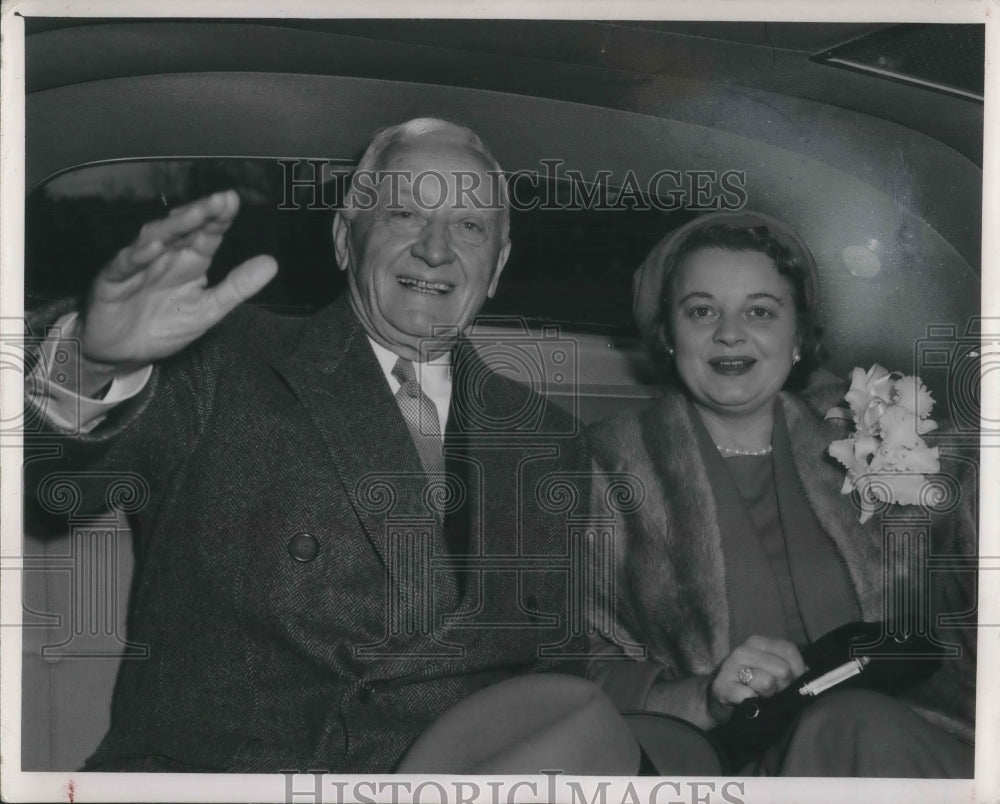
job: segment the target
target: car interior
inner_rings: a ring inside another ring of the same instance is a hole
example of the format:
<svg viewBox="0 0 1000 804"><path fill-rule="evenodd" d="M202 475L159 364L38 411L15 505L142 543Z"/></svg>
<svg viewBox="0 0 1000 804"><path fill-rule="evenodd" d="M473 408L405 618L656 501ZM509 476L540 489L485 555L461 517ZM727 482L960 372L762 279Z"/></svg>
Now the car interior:
<svg viewBox="0 0 1000 804"><path fill-rule="evenodd" d="M411 118L429 115L459 122L481 134L511 179L513 249L500 286L472 330L486 360L572 411L584 424L650 403L663 381L632 324L632 273L663 235L708 210L747 207L787 220L809 244L820 267L826 374L847 380L852 367L876 364L921 376L957 429L978 443L985 32L981 24L714 22L615 20L173 19L28 17L25 21L25 309L85 293L96 271L148 221L185 202L230 186L240 192L242 209L213 265L210 282L255 253L277 257L280 275L251 302L285 315L308 315L344 291L329 231L344 184L374 130ZM66 532L25 534L22 769L67 770L79 768L104 734L118 662L142 660L144 646L128 643L126 617L132 561L129 535L122 511L97 519L76 516L68 503Z"/></svg>

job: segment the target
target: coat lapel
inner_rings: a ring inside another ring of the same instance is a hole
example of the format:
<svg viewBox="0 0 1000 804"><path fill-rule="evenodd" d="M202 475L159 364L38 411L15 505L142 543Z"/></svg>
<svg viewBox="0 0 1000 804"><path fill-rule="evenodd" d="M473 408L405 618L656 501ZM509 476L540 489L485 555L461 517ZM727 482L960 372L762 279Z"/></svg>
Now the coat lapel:
<svg viewBox="0 0 1000 804"><path fill-rule="evenodd" d="M426 517L421 490L426 481L418 454L364 331L343 297L313 317L307 324L300 342L290 355L271 355L270 364L284 378L308 413L328 450L335 470L366 535L398 583L404 571L389 545L390 520Z"/></svg>
<svg viewBox="0 0 1000 804"><path fill-rule="evenodd" d="M825 412L843 398L844 389L840 384L824 386L801 395L781 394L780 398L787 426L795 468L808 501L820 524L833 540L846 565L857 595L863 618L867 620L881 619L883 615L884 566L883 545L879 516L862 525L859 521L859 512L846 496L839 493L844 473L826 452L830 442L847 436L842 424L821 421Z"/></svg>
<svg viewBox="0 0 1000 804"><path fill-rule="evenodd" d="M461 491L460 502L445 520L445 538L452 555L480 557L488 553L516 553L516 498L508 501L504 495L516 494L517 459L507 450L497 450L496 433L486 432L489 423L504 420L508 400L498 397L493 386L484 394L484 385L493 375L476 351L474 343L464 338L457 342L452 354L453 362L452 398L445 435L446 466L450 478L458 481ZM457 590L461 596L465 616L481 614L484 574L477 571L460 571L456 576ZM514 540L514 544L497 544L497 539ZM461 619L454 619L455 624L460 625ZM485 488L492 482L488 493Z"/></svg>
<svg viewBox="0 0 1000 804"><path fill-rule="evenodd" d="M730 628L720 530L707 473L701 459L688 405L682 394L668 391L657 404L635 418L628 416L594 430L594 454L627 457L625 464L605 468L628 473L644 491L644 503L627 516L626 543L618 542L614 557L624 583L619 591L633 597L625 602L636 634L645 634L651 660L679 665L681 675L710 672L728 653Z"/></svg>

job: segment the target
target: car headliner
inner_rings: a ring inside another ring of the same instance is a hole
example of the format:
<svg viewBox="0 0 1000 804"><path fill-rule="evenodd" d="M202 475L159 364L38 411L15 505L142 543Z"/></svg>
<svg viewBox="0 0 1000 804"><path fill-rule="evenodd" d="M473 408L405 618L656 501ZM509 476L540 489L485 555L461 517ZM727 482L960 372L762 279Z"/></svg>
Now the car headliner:
<svg viewBox="0 0 1000 804"><path fill-rule="evenodd" d="M745 170L750 206L791 221L814 250L821 267L828 343L842 361L911 364L914 346L936 322L961 335L979 308L983 106L974 101L814 63L808 55L882 26L530 21L261 20L49 20L27 20L26 67L27 187L75 165L106 160L195 155L355 159L374 130L410 117L432 115L459 120L482 132L506 169L538 169L541 158L556 158L587 176L606 169L618 178L631 169L642 180L661 170ZM884 267L876 279L861 279L846 272L840 258L845 247L866 247L874 240Z"/></svg>

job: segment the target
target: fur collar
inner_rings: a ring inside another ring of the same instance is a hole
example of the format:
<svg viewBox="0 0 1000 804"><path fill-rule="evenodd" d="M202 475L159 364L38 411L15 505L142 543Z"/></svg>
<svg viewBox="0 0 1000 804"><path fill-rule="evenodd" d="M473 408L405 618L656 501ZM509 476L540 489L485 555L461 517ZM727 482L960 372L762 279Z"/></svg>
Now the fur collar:
<svg viewBox="0 0 1000 804"><path fill-rule="evenodd" d="M645 412L625 414L597 425L589 432L595 461L606 477L627 476L641 491L643 502L618 515L613 558L616 579L615 618L626 632L617 636L634 643L641 633L649 660L676 668L680 675L709 672L729 653L729 615L725 592L725 573L717 512L704 462L700 459L692 417L697 415L680 392L671 391ZM877 518L862 526L849 497L838 493L844 475L825 451L830 442L844 436L841 424L823 422L823 413L843 397L844 386L830 385L800 395L780 394L793 449L795 468L816 518L833 540L846 565L866 620L882 617L882 545Z"/></svg>

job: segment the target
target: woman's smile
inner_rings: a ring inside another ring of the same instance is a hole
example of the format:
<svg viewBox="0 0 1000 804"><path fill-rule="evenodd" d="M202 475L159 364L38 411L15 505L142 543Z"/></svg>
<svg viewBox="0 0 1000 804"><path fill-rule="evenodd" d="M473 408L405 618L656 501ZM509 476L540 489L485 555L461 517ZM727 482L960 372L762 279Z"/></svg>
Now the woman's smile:
<svg viewBox="0 0 1000 804"><path fill-rule="evenodd" d="M723 357L713 358L708 361L709 364L716 373L725 376L741 376L749 372L757 362L754 358L742 356L737 356L733 357Z"/></svg>

